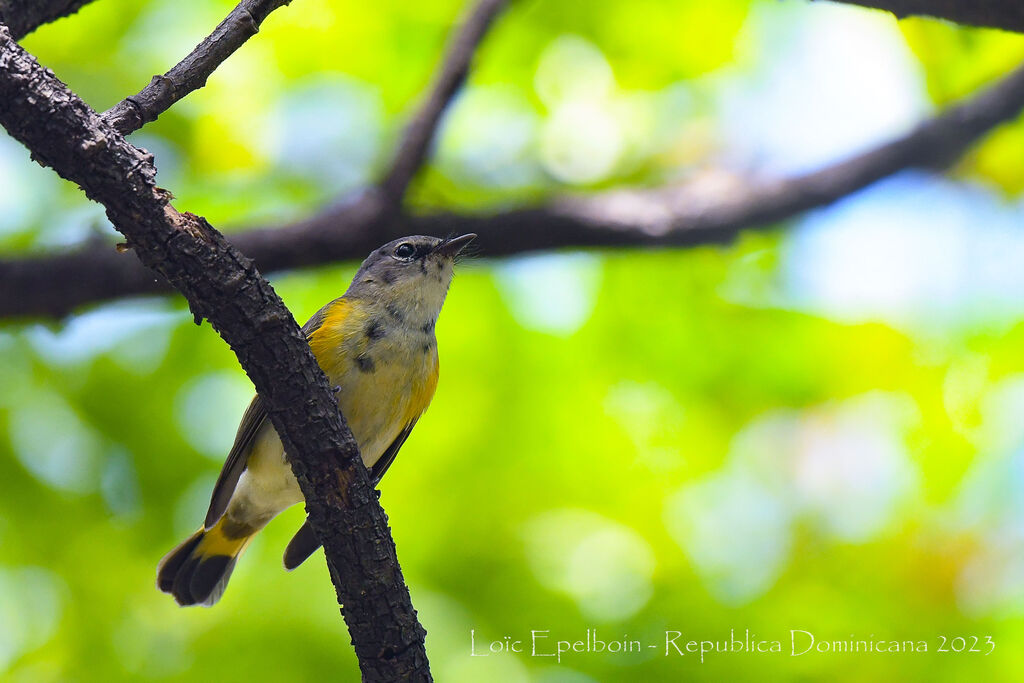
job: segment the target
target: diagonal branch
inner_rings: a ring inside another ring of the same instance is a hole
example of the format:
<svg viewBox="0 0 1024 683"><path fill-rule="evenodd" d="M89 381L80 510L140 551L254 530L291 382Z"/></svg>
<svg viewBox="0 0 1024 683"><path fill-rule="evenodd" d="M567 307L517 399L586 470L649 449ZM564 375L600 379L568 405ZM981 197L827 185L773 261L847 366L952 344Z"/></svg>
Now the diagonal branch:
<svg viewBox="0 0 1024 683"><path fill-rule="evenodd" d="M114 226L125 234L140 260L163 276L186 296L198 321L205 316L235 352L265 402L304 495L312 527L321 540L365 681L431 681L424 646L425 633L417 620L397 559L385 516L373 494L354 439L337 408L335 397L291 314L253 265L201 217L177 211L169 202L169 194L157 188L152 156L133 146L14 41L6 27L0 24L0 125L31 151L34 159L81 187L90 198L102 204Z"/></svg>
<svg viewBox="0 0 1024 683"><path fill-rule="evenodd" d="M831 0L835 2L859 5L884 10L892 13L899 19L916 15L943 19L961 24L1000 29L1017 32L1024 32L1024 3L1019 0Z"/></svg>
<svg viewBox="0 0 1024 683"><path fill-rule="evenodd" d="M6 24L15 40L19 40L42 25L72 14L94 0L0 0L0 23Z"/></svg>
<svg viewBox="0 0 1024 683"><path fill-rule="evenodd" d="M505 4L505 0L480 0L451 41L440 71L429 95L417 113L408 124L398 147L389 172L380 185L386 197L395 207L399 206L406 189L426 158L443 113L467 77L471 61L487 31Z"/></svg>
<svg viewBox="0 0 1024 683"><path fill-rule="evenodd" d="M743 228L773 225L812 208L824 206L899 171L912 168L944 169L956 161L971 145L997 125L1015 118L1024 107L1024 69L1022 65L996 84L918 125L906 135L814 172L777 182L732 183L711 188L705 183L651 190L611 191L588 196L556 198L543 205L473 215L448 212L395 217L382 208L381 200L371 191L358 200L283 227L245 230L232 235L232 241L267 273L361 257L381 242L407 233L444 234L452 231L477 233L485 253L496 256L543 249L571 247L686 245L726 242ZM111 247L95 245L71 253L0 261L0 316L61 316L84 304L127 296L167 291L170 287L127 256L115 253Z"/></svg>
<svg viewBox="0 0 1024 683"><path fill-rule="evenodd" d="M154 76L150 84L138 93L128 97L103 114L103 118L123 135L127 135L154 120L171 106L191 92L204 86L213 71L249 39L257 33L261 24L272 11L290 2L292 0L242 0L220 24L186 57L165 74Z"/></svg>

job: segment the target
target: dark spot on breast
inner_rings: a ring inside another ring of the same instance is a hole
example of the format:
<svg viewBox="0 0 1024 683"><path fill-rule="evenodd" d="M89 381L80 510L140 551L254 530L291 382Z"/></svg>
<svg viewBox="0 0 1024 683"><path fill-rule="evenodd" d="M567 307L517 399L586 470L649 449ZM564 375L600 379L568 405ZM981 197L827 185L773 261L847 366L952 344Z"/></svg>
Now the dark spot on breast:
<svg viewBox="0 0 1024 683"><path fill-rule="evenodd" d="M436 340L432 339L427 342L423 344L421 348L423 353L429 353L436 345Z"/></svg>
<svg viewBox="0 0 1024 683"><path fill-rule="evenodd" d="M400 309L393 303L386 304L386 310L389 315L395 320L400 322L404 320L404 315Z"/></svg>
<svg viewBox="0 0 1024 683"><path fill-rule="evenodd" d="M436 322L436 318L431 318L427 323L422 326L421 331L428 334L433 332L435 328Z"/></svg>
<svg viewBox="0 0 1024 683"><path fill-rule="evenodd" d="M366 336L371 340L377 340L383 338L387 333L383 323L380 319L372 319L366 326L364 331Z"/></svg>
<svg viewBox="0 0 1024 683"><path fill-rule="evenodd" d="M375 368L375 361L369 356L361 355L356 358L357 367L358 365L360 372L368 373L373 372Z"/></svg>

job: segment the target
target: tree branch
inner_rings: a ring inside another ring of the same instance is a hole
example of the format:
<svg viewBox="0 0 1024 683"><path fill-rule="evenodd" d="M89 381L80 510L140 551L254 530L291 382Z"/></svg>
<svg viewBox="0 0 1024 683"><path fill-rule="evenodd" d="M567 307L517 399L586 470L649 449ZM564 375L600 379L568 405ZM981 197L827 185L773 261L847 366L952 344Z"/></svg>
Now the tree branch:
<svg viewBox="0 0 1024 683"><path fill-rule="evenodd" d="M216 68L255 34L266 17L274 10L288 3L292 0L242 0L216 28L186 57L165 74L154 76L150 84L135 95L126 98L103 114L103 118L123 135L127 135L154 120L176 102L191 92L204 86L208 78Z"/></svg>
<svg viewBox="0 0 1024 683"><path fill-rule="evenodd" d="M416 619L383 512L373 494L353 438L337 408L335 397L291 314L254 266L202 218L171 207L168 194L155 186L152 156L133 146L14 41L6 27L0 24L0 125L32 151L33 158L80 186L90 198L103 204L113 225L123 232L141 260L164 277L186 296L198 321L205 316L230 345L266 403L271 420L280 435L305 499L313 529L323 542L340 603L366 681L431 680L424 647L424 631Z"/></svg>
<svg viewBox="0 0 1024 683"><path fill-rule="evenodd" d="M892 12L898 19L916 15L943 19L961 24L1000 29L1017 32L1024 32L1024 4L1019 0L831 0L847 4L853 4Z"/></svg>
<svg viewBox="0 0 1024 683"><path fill-rule="evenodd" d="M992 128L1017 116L1024 107L1024 69L1022 65L996 84L917 126L906 135L814 172L782 181L714 184L702 183L653 190L613 191L587 196L558 198L542 205L474 215L445 212L409 216L395 215L378 192L368 192L356 199L289 226L248 230L232 234L232 242L268 272L360 258L383 241L411 233L477 232L484 252L493 256L545 249L570 247L690 245L727 242L742 229L772 225L812 208L824 206L899 171L911 168L944 169L957 160L964 151ZM61 316L83 304L126 296L167 291L168 286L127 256L115 253L109 245L94 245L72 253L0 261L0 316Z"/></svg>
<svg viewBox="0 0 1024 683"><path fill-rule="evenodd" d="M400 205L406 189L426 158L443 113L467 77L472 59L485 34L504 6L504 0L480 0L469 15L450 43L440 71L432 90L420 109L407 126L392 163L390 171L380 184L385 197L396 207Z"/></svg>
<svg viewBox="0 0 1024 683"><path fill-rule="evenodd" d="M15 40L19 40L44 24L74 13L94 0L0 0L0 23L6 24Z"/></svg>

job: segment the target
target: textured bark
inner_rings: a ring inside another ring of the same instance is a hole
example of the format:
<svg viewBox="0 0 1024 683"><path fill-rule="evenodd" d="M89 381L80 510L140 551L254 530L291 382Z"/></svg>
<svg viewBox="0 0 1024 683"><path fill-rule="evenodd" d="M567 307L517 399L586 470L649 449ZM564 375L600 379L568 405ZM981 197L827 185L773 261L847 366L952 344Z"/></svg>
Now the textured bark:
<svg viewBox="0 0 1024 683"><path fill-rule="evenodd" d="M418 622L400 569L384 513L372 492L354 440L336 406L334 395L290 313L253 265L202 218L171 207L168 194L154 186L155 170L150 155L129 143L15 42L7 29L0 24L0 125L32 151L34 159L81 187L90 198L102 204L115 227L126 235L137 256L187 297L197 320L205 316L235 352L267 405L269 416L281 437L304 495L314 531L322 538L342 609L366 681L431 680L424 647L424 631Z"/></svg>
<svg viewBox="0 0 1024 683"><path fill-rule="evenodd" d="M126 135L153 121L171 106L191 92L204 86L208 78L216 68L248 40L257 33L262 22L274 10L288 3L292 0L242 0L208 37L201 42L190 54L165 74L154 76L150 84L135 95L126 98L103 114L104 119L122 134Z"/></svg>
<svg viewBox="0 0 1024 683"><path fill-rule="evenodd" d="M374 190L304 221L277 228L251 229L231 235L233 243L256 261L265 273L362 257L381 242L409 233L436 234L476 232L482 252L494 256L546 249L572 247L691 245L728 242L742 229L775 224L807 210L826 205L883 178L908 168L944 169L957 160L966 149L994 127L1017 116L1024 107L1024 67L1018 68L998 83L919 125L907 134L851 158L803 176L774 182L698 184L654 190L624 190L553 200L543 205L475 215L446 212L403 217L381 192ZM0 316L61 316L83 304L118 297L167 291L169 287L126 255L116 254L111 246L93 246L68 254L0 262Z"/></svg>
<svg viewBox="0 0 1024 683"><path fill-rule="evenodd" d="M7 25L14 39L19 40L40 26L76 12L82 7L94 0L0 0L0 22Z"/></svg>
<svg viewBox="0 0 1024 683"><path fill-rule="evenodd" d="M859 5L889 11L899 18L917 15L943 19L961 24L1001 29L1017 32L1024 32L1024 2L1020 0L832 0L841 3Z"/></svg>

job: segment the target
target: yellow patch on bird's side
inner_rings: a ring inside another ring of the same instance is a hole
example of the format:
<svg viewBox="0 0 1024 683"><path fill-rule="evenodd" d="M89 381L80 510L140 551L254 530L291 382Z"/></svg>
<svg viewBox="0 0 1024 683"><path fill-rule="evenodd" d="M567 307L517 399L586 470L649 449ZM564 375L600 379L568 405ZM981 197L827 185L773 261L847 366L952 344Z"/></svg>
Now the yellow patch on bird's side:
<svg viewBox="0 0 1024 683"><path fill-rule="evenodd" d="M439 376L438 358L435 353L431 359L431 366L420 383L414 384L409 404L409 410L406 416L406 424L416 419L423 414L429 405L436 390Z"/></svg>
<svg viewBox="0 0 1024 683"><path fill-rule="evenodd" d="M360 308L353 306L351 301L342 298L335 301L326 312L322 325L310 335L309 343L314 355L328 377L334 377L343 373L345 368L337 366L343 362L344 355L338 352L344 347L354 342L361 324L367 315Z"/></svg>

